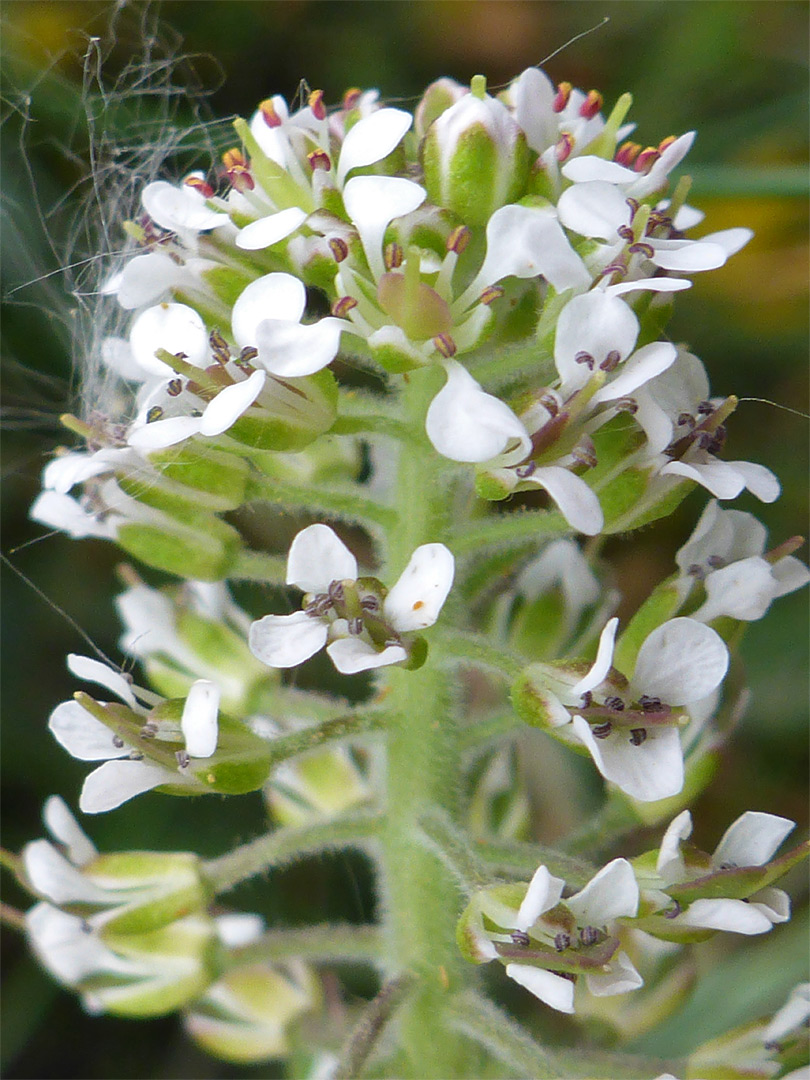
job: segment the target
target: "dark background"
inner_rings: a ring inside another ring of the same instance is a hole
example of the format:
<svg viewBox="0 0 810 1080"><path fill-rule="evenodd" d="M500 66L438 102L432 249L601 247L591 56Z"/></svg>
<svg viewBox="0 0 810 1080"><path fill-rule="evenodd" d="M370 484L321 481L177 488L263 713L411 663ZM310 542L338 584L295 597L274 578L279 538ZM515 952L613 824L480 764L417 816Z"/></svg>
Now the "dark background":
<svg viewBox="0 0 810 1080"><path fill-rule="evenodd" d="M724 268L700 277L678 303L670 333L705 359L715 393L764 398L799 411L807 411L807 5L803 2L594 2L289 0L271 3L214 0L156 5L6 1L3 43L3 409L3 550L10 561L114 658L118 633L110 602L119 557L111 544L46 535L26 518L48 450L70 441L58 424L59 413L76 408L76 372L90 303L72 299L70 289L91 290L98 275L94 262L60 274L63 264L93 254L83 239L91 197L87 119L124 149L149 143L142 174L155 165L170 114L189 124L199 107L220 118L252 112L259 100L276 92L293 99L303 79L334 103L348 86L378 87L384 99L412 106L425 85L443 73L464 81L480 71L496 87L609 16L609 21L546 63L551 78L603 91L608 109L622 91L631 90L637 140L645 144L696 127L700 135L686 165L696 179L689 202L707 211L704 232L741 224L756 229L756 239ZM725 754L722 774L694 810L697 843L710 851L727 825L746 808L786 814L806 828L806 595L779 601L768 618L750 627L742 649L754 697L737 737ZM47 980L10 930L4 956L2 1075L10 1077L221 1077L282 1075L275 1065L238 1070L214 1061L187 1044L174 1017L147 1025L85 1018L76 1000ZM76 688L63 663L67 651L88 651L77 630L4 566L2 778L3 844L12 851L41 834L41 803L56 791L74 805L87 767L68 758L45 730L49 712ZM792 923L761 939L714 942L700 951L705 976L694 996L645 1049L679 1053L733 1024L775 1008L807 971L805 876L796 873L790 883L798 907ZM148 795L120 810L85 823L100 848L191 846L212 856L260 831L259 798L182 800ZM755 512L768 527L773 545L807 528L807 419L767 404L743 402L731 422L727 456L764 462L781 476L784 496L768 508L746 495L733 505ZM344 857L314 862L244 890L240 900L275 921L324 917L309 898L327 894L330 917L364 921L373 913L367 873L360 860ZM671 571L672 554L690 532L706 497L693 494L674 517L606 549L632 610L656 581ZM81 61L96 35L109 96L101 109L81 89L95 82ZM195 107L185 89L195 81L211 94ZM134 56L145 56L145 66L113 87ZM24 908L27 900L8 882L4 900ZM168 171L186 170L194 155L179 154Z"/></svg>

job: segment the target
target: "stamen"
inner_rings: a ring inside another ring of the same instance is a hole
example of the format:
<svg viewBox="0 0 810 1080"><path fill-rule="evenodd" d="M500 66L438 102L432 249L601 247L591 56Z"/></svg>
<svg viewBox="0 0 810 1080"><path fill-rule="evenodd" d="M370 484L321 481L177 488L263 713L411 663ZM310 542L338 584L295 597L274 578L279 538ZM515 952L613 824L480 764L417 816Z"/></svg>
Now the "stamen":
<svg viewBox="0 0 810 1080"><path fill-rule="evenodd" d="M677 426L688 426L690 429L694 427L696 423L696 418L687 412L683 412L678 415L677 422Z"/></svg>
<svg viewBox="0 0 810 1080"><path fill-rule="evenodd" d="M682 909L679 902L676 898L673 902L673 907L664 912L664 918L671 919L676 918L680 914Z"/></svg>
<svg viewBox="0 0 810 1080"><path fill-rule="evenodd" d="M504 295L505 291L503 287L496 285L490 285L483 290L479 297L479 302L487 306Z"/></svg>
<svg viewBox="0 0 810 1080"><path fill-rule="evenodd" d="M557 93L553 101L552 106L553 111L558 113L563 111L569 100L573 85L569 82L560 82L557 87Z"/></svg>
<svg viewBox="0 0 810 1080"><path fill-rule="evenodd" d="M591 705L592 701L592 691L585 691L581 696L581 707L586 708Z"/></svg>
<svg viewBox="0 0 810 1080"><path fill-rule="evenodd" d="M613 726L609 720L599 725L593 725L591 729L594 736L599 739L606 739L611 733Z"/></svg>
<svg viewBox="0 0 810 1080"><path fill-rule="evenodd" d="M380 610L380 602L377 596L370 595L363 598L360 603L361 609L368 612L375 613Z"/></svg>
<svg viewBox="0 0 810 1080"><path fill-rule="evenodd" d="M351 636L359 636L363 631L364 625L362 619L358 617L355 617L348 620L348 631Z"/></svg>
<svg viewBox="0 0 810 1080"><path fill-rule="evenodd" d="M307 160L312 170L322 170L327 171L331 170L331 160L329 156L324 150L317 149L307 154Z"/></svg>
<svg viewBox="0 0 810 1080"><path fill-rule="evenodd" d="M345 593L342 581L334 580L328 585L328 596L332 603L340 603L344 598Z"/></svg>
<svg viewBox="0 0 810 1080"><path fill-rule="evenodd" d="M614 156L614 160L618 163L628 168L632 167L636 159L642 148L640 144L628 141L621 145L617 150Z"/></svg>
<svg viewBox="0 0 810 1080"><path fill-rule="evenodd" d="M560 406L558 399L553 393L545 392L539 397L539 403L544 406L551 416L553 418L558 414Z"/></svg>
<svg viewBox="0 0 810 1080"><path fill-rule="evenodd" d="M353 309L358 306L358 301L354 298L350 296L345 296L337 299L332 305L331 309L332 315L340 318L344 317Z"/></svg>
<svg viewBox="0 0 810 1080"><path fill-rule="evenodd" d="M635 239L635 235L632 229L629 225L622 225L616 230L620 238L628 242L633 242Z"/></svg>
<svg viewBox="0 0 810 1080"><path fill-rule="evenodd" d="M635 171L647 173L654 163L660 156L660 151L654 147L646 147L638 156L634 164Z"/></svg>
<svg viewBox="0 0 810 1080"><path fill-rule="evenodd" d="M617 350L611 350L606 356L599 366L601 371L612 372L617 367L621 360L621 353Z"/></svg>
<svg viewBox="0 0 810 1080"><path fill-rule="evenodd" d="M630 397L623 397L615 400L613 404L617 410L628 413L632 415L636 414L638 410L638 405L636 400Z"/></svg>
<svg viewBox="0 0 810 1080"><path fill-rule="evenodd" d="M555 154L557 161L561 164L567 160L571 153L574 147L574 138L569 132L563 132L558 141L555 148Z"/></svg>
<svg viewBox="0 0 810 1080"><path fill-rule="evenodd" d="M698 580L702 580L705 576L705 570L700 564L694 563L688 567L687 572L688 575L694 577Z"/></svg>
<svg viewBox="0 0 810 1080"><path fill-rule="evenodd" d="M574 362L578 364L585 364L591 371L593 369L595 361L593 356L589 353L585 351L579 351L574 358Z"/></svg>
<svg viewBox="0 0 810 1080"><path fill-rule="evenodd" d="M615 712L620 712L624 710L625 704L623 700L617 696L613 695L605 698L604 703L606 707Z"/></svg>
<svg viewBox="0 0 810 1080"><path fill-rule="evenodd" d="M203 179L194 175L184 178L183 184L197 191L207 199L212 198L215 193L214 188Z"/></svg>
<svg viewBox="0 0 810 1080"><path fill-rule="evenodd" d="M179 768L182 770L186 769L190 763L190 755L186 750L176 751L175 755Z"/></svg>
<svg viewBox="0 0 810 1080"><path fill-rule="evenodd" d="M706 559L707 564L714 570L722 568L726 565L726 561L721 556L715 555L711 555Z"/></svg>
<svg viewBox="0 0 810 1080"><path fill-rule="evenodd" d="M525 479L533 475L536 470L536 464L533 462L529 462L515 468L515 474L518 479Z"/></svg>
<svg viewBox="0 0 810 1080"><path fill-rule="evenodd" d="M647 731L643 728L638 728L630 730L630 741L633 746L640 746L647 740Z"/></svg>
<svg viewBox="0 0 810 1080"><path fill-rule="evenodd" d="M630 245L628 249L630 254L641 254L645 256L649 259L653 258L655 251L654 247L648 243L638 242Z"/></svg>
<svg viewBox="0 0 810 1080"><path fill-rule="evenodd" d="M457 348L451 336L447 334L440 334L433 338L433 343L439 353L444 357L449 359L455 355Z"/></svg>
<svg viewBox="0 0 810 1080"><path fill-rule="evenodd" d="M598 929L589 925L580 929L579 934L580 940L583 945L588 946L596 944L600 937L600 933Z"/></svg>
<svg viewBox="0 0 810 1080"><path fill-rule="evenodd" d="M333 256L336 262L340 263L348 257L349 253L349 248L347 243L342 239L338 237L333 237L328 240L328 245Z"/></svg>
<svg viewBox="0 0 810 1080"><path fill-rule="evenodd" d="M344 111L351 111L357 104L362 94L362 90L359 88L349 88L344 94L342 101L342 107Z"/></svg>
<svg viewBox="0 0 810 1080"><path fill-rule="evenodd" d="M512 942L516 945L522 947L528 947L530 943L529 935L525 931L519 930L515 930L511 932Z"/></svg>
<svg viewBox="0 0 810 1080"><path fill-rule="evenodd" d="M567 949L571 944L571 938L569 934L563 931L557 933L554 939L554 946L556 951L561 952Z"/></svg>
<svg viewBox="0 0 810 1080"><path fill-rule="evenodd" d="M646 695L642 695L639 699L639 704L644 712L652 712L650 713L665 711L666 707L662 703L660 698Z"/></svg>
<svg viewBox="0 0 810 1080"><path fill-rule="evenodd" d="M469 228L463 225L459 225L451 231L447 239L446 244L447 251L461 254L467 247L471 238L471 232Z"/></svg>
<svg viewBox="0 0 810 1080"><path fill-rule="evenodd" d="M404 252L400 244L393 242L385 246L383 255L385 267L389 271L400 267L404 260Z"/></svg>
<svg viewBox="0 0 810 1080"><path fill-rule="evenodd" d="M164 410L161 406L155 405L149 409L146 415L146 423L151 423L161 419L164 414Z"/></svg>
<svg viewBox="0 0 810 1080"><path fill-rule="evenodd" d="M113 746L117 749L121 749L125 746L125 742L119 735L115 734L113 737L112 742Z"/></svg>
<svg viewBox="0 0 810 1080"><path fill-rule="evenodd" d="M715 412L715 408L711 401L703 400L697 405L697 414L700 416L708 416Z"/></svg>
<svg viewBox="0 0 810 1080"><path fill-rule="evenodd" d="M279 116L271 99L266 99L259 104L259 109L262 114L264 120L267 125L272 128L281 126L283 122Z"/></svg>
<svg viewBox="0 0 810 1080"><path fill-rule="evenodd" d="M579 115L586 119L590 119L597 115L601 109L603 104L603 96L597 91L593 89L588 92L585 100L580 106L579 111Z"/></svg>
<svg viewBox="0 0 810 1080"><path fill-rule="evenodd" d="M183 386L181 378L171 379L167 385L167 392L169 396L176 397L182 392Z"/></svg>
<svg viewBox="0 0 810 1080"><path fill-rule="evenodd" d="M323 101L324 93L322 90L314 90L309 95L308 100L308 104L316 119L322 121L326 119L326 108Z"/></svg>

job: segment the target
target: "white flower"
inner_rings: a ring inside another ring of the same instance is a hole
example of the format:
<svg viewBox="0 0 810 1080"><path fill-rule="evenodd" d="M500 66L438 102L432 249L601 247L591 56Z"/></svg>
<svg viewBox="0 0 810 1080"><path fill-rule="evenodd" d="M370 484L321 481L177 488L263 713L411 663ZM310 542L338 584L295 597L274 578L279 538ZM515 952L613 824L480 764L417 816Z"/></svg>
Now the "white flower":
<svg viewBox="0 0 810 1080"><path fill-rule="evenodd" d="M787 1001L777 1012L767 1027L763 1037L766 1044L778 1043L797 1031L805 1024L810 1016L810 983L805 982L794 987Z"/></svg>
<svg viewBox="0 0 810 1080"><path fill-rule="evenodd" d="M706 591L706 600L690 617L706 622L723 615L746 621L752 621L763 617L773 600L801 588L810 581L810 570L794 556L786 555L772 562L764 558L767 534L764 526L752 515L741 511L721 509L716 500L711 500L704 510L691 537L675 556L681 573L678 585L684 600L696 581L701 581Z"/></svg>
<svg viewBox="0 0 810 1080"><path fill-rule="evenodd" d="M287 582L306 592L304 610L285 616L268 615L252 624L248 640L253 654L268 666L284 668L298 665L325 647L339 672L349 674L407 660L410 652L399 635L427 628L435 623L455 576L452 553L442 544L428 544L417 548L396 584L383 599L358 576L357 560L329 527L318 523L301 531L293 540L288 557Z"/></svg>
<svg viewBox="0 0 810 1080"><path fill-rule="evenodd" d="M536 871L517 911L494 892L481 894L480 910L489 921L485 924L481 915L461 925L479 961L499 958L506 961L506 974L553 1009L573 1014L576 980L583 975L586 991L595 996L608 996L626 993L643 985L643 981L615 936L615 920L636 915L639 902L639 890L631 865L624 859L616 859L604 866L579 892L562 900L564 881L551 875L543 864ZM568 975L558 974L561 967ZM526 961L520 959L525 951Z"/></svg>
<svg viewBox="0 0 810 1080"><path fill-rule="evenodd" d="M665 887L687 881L692 877L739 868L764 866L771 859L785 838L795 827L795 822L775 815L751 811L744 813L727 829L711 857L709 868L701 867L691 874L680 850L681 843L690 837L692 830L692 818L686 809L674 819L665 833L659 852L656 870ZM765 886L746 899L714 897L694 899L685 910L673 916L667 915L670 926L703 928L752 935L769 931L775 923L786 922L790 915L790 899L783 890Z"/></svg>
<svg viewBox="0 0 810 1080"><path fill-rule="evenodd" d="M243 290L233 307L232 328L237 345L258 348L256 364L272 374L287 378L309 375L319 371L333 360L338 351L341 332L354 329L351 323L329 316L311 324L300 324L306 305L306 291L301 281L287 273L272 273L255 280Z"/></svg>
<svg viewBox="0 0 810 1080"><path fill-rule="evenodd" d="M561 695L565 708L556 723L565 724L570 716L570 736L587 748L601 774L638 801L656 801L679 793L683 785L683 757L678 727L689 718L689 709L713 693L725 676L729 661L728 650L716 631L690 618L675 618L655 628L642 644L629 685L611 686L610 675L618 619L612 618L602 631L596 660L586 676Z"/></svg>
<svg viewBox="0 0 810 1080"><path fill-rule="evenodd" d="M116 808L134 796L161 786L196 786L196 781L185 774L180 764L176 771L143 758L143 752L126 742L73 699L58 705L51 715L48 725L55 738L73 757L83 761L104 761L85 779L79 804L84 813L97 813ZM178 741L185 741L186 751L192 757L210 757L216 748L216 731L219 691L207 680L198 680L190 692L184 709L182 735L178 735ZM69 669L80 678L98 683L123 700L132 711L147 718L148 711L142 703L156 704L156 695L135 689L125 677L99 661L71 654L68 658Z"/></svg>
<svg viewBox="0 0 810 1080"><path fill-rule="evenodd" d="M770 503L778 498L781 486L773 473L762 465L745 461L726 462L713 455L722 446L723 436L712 416L723 403L709 399L709 382L703 365L697 357L680 349L675 362L665 371L649 381L635 395L637 406L635 418L647 435L649 456L658 463L658 477L685 477L703 486L718 499L734 499L746 488L762 501Z"/></svg>

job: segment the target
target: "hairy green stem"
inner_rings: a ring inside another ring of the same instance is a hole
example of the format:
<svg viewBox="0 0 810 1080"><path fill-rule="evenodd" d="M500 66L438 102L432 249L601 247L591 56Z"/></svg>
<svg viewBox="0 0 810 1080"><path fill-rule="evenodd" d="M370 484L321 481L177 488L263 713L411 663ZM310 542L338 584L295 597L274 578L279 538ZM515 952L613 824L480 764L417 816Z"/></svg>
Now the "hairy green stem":
<svg viewBox="0 0 810 1080"><path fill-rule="evenodd" d="M300 486L260 476L252 476L248 491L247 500L265 501L306 510L316 515L324 515L379 527L392 531L398 527L399 517L397 510L382 504L354 490L342 490L336 487L320 488L314 485Z"/></svg>
<svg viewBox="0 0 810 1080"><path fill-rule="evenodd" d="M465 524L452 538L451 544L455 554L460 555L472 554L484 549L514 545L538 544L548 538L573 534L574 530L559 511L541 510L531 510L488 517L470 524ZM502 549L497 554L502 557Z"/></svg>
<svg viewBox="0 0 810 1080"><path fill-rule="evenodd" d="M400 1044L410 1060L410 1076L447 1079L470 1074L469 1046L449 1033L442 1014L449 992L461 988L465 966L455 945L455 925L463 904L454 875L426 843L418 821L428 807L437 807L452 819L458 814L459 744L451 697L451 676L431 659L418 672L389 668L385 703L392 717L387 729L387 818L382 837L382 891L392 971L413 971L418 980L399 1014ZM439 479L441 465L424 436L424 417L435 387L424 371L411 372L403 390L404 413L420 445L415 453L409 448L400 454L397 481L397 505L406 508L399 528L387 535L387 563L392 579L404 568L417 545L447 539L447 498Z"/></svg>
<svg viewBox="0 0 810 1080"><path fill-rule="evenodd" d="M271 737L270 746L270 762L274 765L324 744L337 741L382 728L385 715L385 711L372 709L365 711L352 713L326 720L319 724L303 728L285 735Z"/></svg>
<svg viewBox="0 0 810 1080"><path fill-rule="evenodd" d="M304 928L280 929L267 931L259 940L233 951L231 958L232 966L236 967L260 961L278 961L301 958L326 962L352 961L380 964L383 944L380 930L377 926L341 924L321 924Z"/></svg>
<svg viewBox="0 0 810 1080"><path fill-rule="evenodd" d="M513 1069L518 1075L541 1080L557 1080L562 1075L550 1057L516 1022L491 1001L474 991L468 991L454 996L448 1006L448 1017L454 1029L463 1033L483 1047L497 1060Z"/></svg>
<svg viewBox="0 0 810 1080"><path fill-rule="evenodd" d="M520 674L526 662L508 650L493 644L483 636L463 631L450 631L439 629L433 633L431 639L434 643L434 648L441 662L450 661L476 667L482 667L498 674L510 682Z"/></svg>
<svg viewBox="0 0 810 1080"><path fill-rule="evenodd" d="M474 852L479 864L486 866L490 880L497 875L528 881L541 864L546 865L551 873L562 878L571 886L582 887L593 877L598 869L583 859L539 844L502 840L495 837L475 839Z"/></svg>
<svg viewBox="0 0 810 1080"><path fill-rule="evenodd" d="M398 1007L413 984L414 976L410 973L403 973L387 982L372 1001L368 1004L355 1028L350 1035L333 1076L337 1080L351 1080L360 1076L363 1066L375 1047L384 1028L395 1009Z"/></svg>
<svg viewBox="0 0 810 1080"><path fill-rule="evenodd" d="M280 828L238 847L224 855L203 864L203 874L215 893L227 892L240 883L269 869L286 865L292 862L324 851L348 847L364 848L381 832L382 818L377 812L360 811L327 821L304 826Z"/></svg>
<svg viewBox="0 0 810 1080"><path fill-rule="evenodd" d="M228 575L229 580L259 581L276 585L284 585L286 581L286 559L280 556L276 556L266 553L245 549L238 554Z"/></svg>

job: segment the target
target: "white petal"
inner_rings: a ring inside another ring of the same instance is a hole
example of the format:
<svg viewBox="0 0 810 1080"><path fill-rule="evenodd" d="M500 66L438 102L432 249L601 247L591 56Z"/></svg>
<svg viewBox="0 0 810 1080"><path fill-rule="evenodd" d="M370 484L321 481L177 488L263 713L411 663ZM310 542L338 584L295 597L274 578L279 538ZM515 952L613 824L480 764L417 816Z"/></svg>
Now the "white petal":
<svg viewBox="0 0 810 1080"><path fill-rule="evenodd" d="M137 256L129 261L122 271L117 292L118 301L121 307L128 311L156 301L172 287L181 283L188 275L188 271L161 252L151 252L144 255Z"/></svg>
<svg viewBox="0 0 810 1080"><path fill-rule="evenodd" d="M459 305L466 306L479 296L486 287L509 276L528 278L543 275L559 293L570 288L583 289L590 285L591 277L582 261L572 248L552 209L509 204L498 209L487 222L487 253L478 275L459 301Z"/></svg>
<svg viewBox="0 0 810 1080"><path fill-rule="evenodd" d="M574 983L550 971L528 965L511 963L506 966L506 974L516 982L528 990L541 1001L558 1011L574 1014Z"/></svg>
<svg viewBox="0 0 810 1080"><path fill-rule="evenodd" d="M604 523L603 513L597 496L583 478L560 466L545 466L537 469L527 481L546 490L570 525L576 530L586 535L597 535L601 530Z"/></svg>
<svg viewBox="0 0 810 1080"><path fill-rule="evenodd" d="M640 348L629 358L615 377L592 397L592 406L607 401L612 401L631 394L672 365L677 357L677 351L673 345L665 342L654 342Z"/></svg>
<svg viewBox="0 0 810 1080"><path fill-rule="evenodd" d="M127 438L128 445L137 450L146 452L169 447L184 441L199 433L201 428L201 418L188 416L175 416L142 424L131 429Z"/></svg>
<svg viewBox="0 0 810 1080"><path fill-rule="evenodd" d="M651 632L643 643L639 652L631 685L634 692L660 698L662 702L674 705L680 705L707 697L720 683L728 670L729 658L728 649L718 634L709 627L692 619L680 617L668 621Z"/></svg>
<svg viewBox="0 0 810 1080"><path fill-rule="evenodd" d="M49 528L62 530L75 539L88 537L111 538L115 536L115 520L109 517L103 520L97 519L93 514L89 513L71 496L53 491L42 491L32 505L28 515L32 520Z"/></svg>
<svg viewBox="0 0 810 1080"><path fill-rule="evenodd" d="M382 253L382 244L385 230L393 219L409 213L418 208L425 199L426 192L422 187L404 178L380 176L361 176L352 178L346 183L343 194L345 208L360 236L371 271L375 279L379 278L385 270Z"/></svg>
<svg viewBox="0 0 810 1080"><path fill-rule="evenodd" d="M674 430L672 422L665 411L653 400L652 395L644 389L636 397L637 408L634 418L644 431L648 441L648 450L651 455L658 455L670 444L673 438Z"/></svg>
<svg viewBox="0 0 810 1080"><path fill-rule="evenodd" d="M80 809L85 813L95 813L104 812L115 808L137 795L153 789L163 784L178 782L178 777L162 766L145 761L125 760L107 762L92 772L85 780L79 802Z"/></svg>
<svg viewBox="0 0 810 1080"><path fill-rule="evenodd" d="M640 278L636 280L631 280L607 286L604 291L610 295L616 296L639 290L645 290L661 292L669 292L682 291L691 287L692 283L686 279L658 277L652 278Z"/></svg>
<svg viewBox="0 0 810 1080"><path fill-rule="evenodd" d="M337 670L343 674L352 674L401 662L407 659L408 654L405 649L397 645L389 646L378 652L373 646L356 637L344 637L332 642L326 649Z"/></svg>
<svg viewBox="0 0 810 1080"><path fill-rule="evenodd" d="M583 889L565 901L566 905L574 915L579 926L603 926L617 918L633 916L637 913L639 900L639 889L631 864L625 859L619 858L611 861L594 876Z"/></svg>
<svg viewBox="0 0 810 1080"><path fill-rule="evenodd" d="M415 550L407 566L384 600L384 612L391 625L398 631L420 630L433 625L437 619L453 582L455 565L452 553L443 544L435 543L421 546Z"/></svg>
<svg viewBox="0 0 810 1080"><path fill-rule="evenodd" d="M342 187L347 173L355 168L367 166L381 160L393 151L413 123L411 114L402 110L391 108L382 108L359 120L349 131L343 142L338 165L337 178L338 185Z"/></svg>
<svg viewBox="0 0 810 1080"><path fill-rule="evenodd" d="M585 978L588 991L596 997L611 996L627 993L639 988L645 983L643 979L630 960L626 953L620 951L612 960L610 964L610 971L602 974L587 974Z"/></svg>
<svg viewBox="0 0 810 1080"><path fill-rule="evenodd" d="M182 711L181 726L185 742L185 749L192 758L209 758L216 751L218 734L218 716L220 696L219 686L210 681L201 679L194 682L190 688Z"/></svg>
<svg viewBox="0 0 810 1080"><path fill-rule="evenodd" d="M58 980L73 987L89 975L100 972L132 974L132 963L119 960L111 950L106 948L95 934L86 932L84 920L45 903L40 903L26 913L26 930L34 950L45 968Z"/></svg>
<svg viewBox="0 0 810 1080"><path fill-rule="evenodd" d="M646 195L658 191L664 186L669 172L678 165L688 152L694 141L696 132L688 132L674 140L660 155L647 174L635 174L635 179L627 189L627 194L636 198L642 198Z"/></svg>
<svg viewBox="0 0 810 1080"><path fill-rule="evenodd" d="M258 362L271 373L286 378L302 377L319 371L331 362L337 354L340 346L340 336L343 331L356 332L353 324L345 320L328 316L313 324L303 325L293 321L266 319L257 326L255 343L259 351Z"/></svg>
<svg viewBox="0 0 810 1080"><path fill-rule="evenodd" d="M736 498L745 487L744 479L739 471L729 463L715 459L703 462L671 461L661 468L660 475L674 475L686 477L698 483L720 499Z"/></svg>
<svg viewBox="0 0 810 1080"><path fill-rule="evenodd" d="M612 184L601 181L593 181L574 185L561 194L557 208L561 224L583 236L597 238L607 241L617 240L617 231L620 226L630 224L632 213L623 193Z"/></svg>
<svg viewBox="0 0 810 1080"><path fill-rule="evenodd" d="M254 656L268 666L274 668L287 668L296 666L311 657L325 645L327 638L327 627L324 621L309 617L303 610L286 616L269 615L251 624L249 635L249 647Z"/></svg>
<svg viewBox="0 0 810 1080"><path fill-rule="evenodd" d="M130 331L129 340L133 356L138 364L147 372L165 377L174 374L169 366L156 358L155 354L158 349L163 349L172 354L184 353L188 363L197 366L203 366L208 350L208 334L202 319L196 311L184 304L172 303L163 303L147 309L137 318Z"/></svg>
<svg viewBox="0 0 810 1080"><path fill-rule="evenodd" d="M684 810L674 818L668 827L662 840L656 865L656 871L659 877L669 884L683 880L685 872L685 865L680 849L681 842L689 838L692 832L692 819L689 810Z"/></svg>
<svg viewBox="0 0 810 1080"><path fill-rule="evenodd" d="M707 598L704 604L692 614L694 618L703 621L710 621L720 615L726 615L744 621L753 621L763 617L775 596L776 584L771 565L758 555L732 563L709 573L704 582Z"/></svg>
<svg viewBox="0 0 810 1080"><path fill-rule="evenodd" d="M217 935L221 942L231 949L253 943L259 939L264 932L265 926L264 918L257 914L236 912L217 916L215 920Z"/></svg>
<svg viewBox="0 0 810 1080"><path fill-rule="evenodd" d="M563 309L558 319L554 348L555 365L567 392L583 387L591 376L589 365L576 362L577 355L584 352L594 358L593 370L598 370L610 353L618 353L620 361L624 361L634 348L639 332L639 321L627 303L600 290L595 290L572 299Z"/></svg>
<svg viewBox="0 0 810 1080"><path fill-rule="evenodd" d="M232 331L237 344L241 346L256 346L257 329L263 321L270 319L298 322L303 314L306 302L305 288L301 281L289 274L276 272L264 276L252 282L240 294L234 305L232 315Z"/></svg>
<svg viewBox="0 0 810 1080"><path fill-rule="evenodd" d="M564 880L552 876L546 867L541 865L533 876L514 923L515 930L528 931L535 923L539 917L558 903L560 899L564 885Z"/></svg>
<svg viewBox="0 0 810 1080"><path fill-rule="evenodd" d="M178 186L162 181L147 184L142 193L142 203L149 217L157 224L172 231L179 230L201 231L216 227L230 221L228 215L209 209L206 205L205 197L198 191L188 185L183 184Z"/></svg>
<svg viewBox="0 0 810 1080"><path fill-rule="evenodd" d="M515 120L526 135L528 144L538 155L557 142L558 135L558 117L553 111L553 102L556 92L549 78L542 71L535 67L529 67L512 84L510 92L514 105Z"/></svg>
<svg viewBox="0 0 810 1080"><path fill-rule="evenodd" d="M521 448L521 458L530 451L531 441L523 425L508 406L498 398L486 393L459 363L452 361L445 364L447 382L431 403L426 416L426 431L431 443L438 452L451 460L476 463L493 460L516 444Z"/></svg>
<svg viewBox="0 0 810 1080"><path fill-rule="evenodd" d="M48 726L58 743L78 760L91 761L115 759L125 756L129 753L129 747L116 747L113 742L114 733L89 713L76 701L67 701L56 707L49 719Z"/></svg>
<svg viewBox="0 0 810 1080"><path fill-rule="evenodd" d="M628 732L612 732L606 739L595 739L590 726L582 717L574 716L572 722L574 732L590 753L602 776L614 783L630 796L642 802L653 802L679 793L683 786L683 758L678 731L671 727L647 728L647 739L639 747L631 744Z"/></svg>
<svg viewBox="0 0 810 1080"><path fill-rule="evenodd" d="M109 690L133 707L137 708L137 702L132 690L130 681L106 664L88 657L70 653L67 658L67 667L77 678L98 684Z"/></svg>
<svg viewBox="0 0 810 1080"><path fill-rule="evenodd" d="M564 177L576 184L598 182L608 185L627 184L637 180L639 176L635 171L619 164L594 155L579 155L564 164L561 171Z"/></svg>
<svg viewBox="0 0 810 1080"><path fill-rule="evenodd" d="M125 449L100 450L94 453L72 452L58 456L48 463L42 473L42 487L64 494L70 491L75 485L93 477L126 465L130 456Z"/></svg>
<svg viewBox="0 0 810 1080"><path fill-rule="evenodd" d="M764 913L753 906L739 899L698 899L693 902L686 911L673 920L674 924L710 929L721 930L751 935L767 932L772 928L772 922Z"/></svg>
<svg viewBox="0 0 810 1080"><path fill-rule="evenodd" d="M710 242L722 246L728 256L735 254L743 248L753 237L753 231L747 228L736 227L711 233L699 239L705 242Z"/></svg>
<svg viewBox="0 0 810 1080"><path fill-rule="evenodd" d="M332 581L356 580L358 571L356 559L346 546L328 526L317 523L297 533L291 545L288 557L286 582L308 592L326 592Z"/></svg>
<svg viewBox="0 0 810 1080"><path fill-rule="evenodd" d="M779 481L771 471L762 465L745 461L736 461L730 464L744 479L745 487L761 501L768 503L775 501L780 495L781 489Z"/></svg>
<svg viewBox="0 0 810 1080"><path fill-rule="evenodd" d="M586 675L576 684L571 689L571 700L575 701L582 695L595 689L606 677L611 667L614 649L615 638L619 622L619 618L615 617L608 621L601 632L597 655L594 663Z"/></svg>
<svg viewBox="0 0 810 1080"><path fill-rule="evenodd" d="M791 908L791 903L789 895L781 889L766 887L749 896L749 904L766 916L774 924L782 923L790 920Z"/></svg>
<svg viewBox="0 0 810 1080"><path fill-rule="evenodd" d="M199 430L202 435L213 436L227 431L236 421L258 398L266 382L266 372L257 370L243 381L224 388L211 400L199 422Z"/></svg>
<svg viewBox="0 0 810 1080"><path fill-rule="evenodd" d="M722 245L698 241L683 240L676 241L652 240L654 251L651 261L656 265L664 269L682 272L697 272L719 268L724 265L727 259L727 253Z"/></svg>
<svg viewBox="0 0 810 1080"><path fill-rule="evenodd" d="M798 1030L805 1022L810 1015L810 983L803 983L796 986L792 991L785 1004L777 1011L763 1035L763 1039L766 1043L783 1041L784 1037Z"/></svg>
<svg viewBox="0 0 810 1080"><path fill-rule="evenodd" d="M747 867L764 865L770 860L784 840L795 827L795 822L786 818L761 812L747 811L736 820L725 832L712 857L713 866Z"/></svg>
<svg viewBox="0 0 810 1080"><path fill-rule="evenodd" d="M115 894L96 885L46 840L37 840L26 845L22 853L26 875L34 889L41 895L58 905L73 903L109 904Z"/></svg>
<svg viewBox="0 0 810 1080"><path fill-rule="evenodd" d="M244 250L261 250L271 246L292 234L300 226L307 216L305 211L297 207L291 207L277 213L269 215L251 223L241 229L237 235L235 242L237 247Z"/></svg>
<svg viewBox="0 0 810 1080"><path fill-rule="evenodd" d="M66 847L69 859L74 865L82 866L94 859L98 853L94 845L81 828L63 799L58 796L50 796L45 803L43 817L46 825L54 838Z"/></svg>
<svg viewBox="0 0 810 1080"><path fill-rule="evenodd" d="M798 559L792 556L786 556L776 562L772 567L772 572L776 585L775 597L780 597L788 594L802 587L810 582L810 569Z"/></svg>

